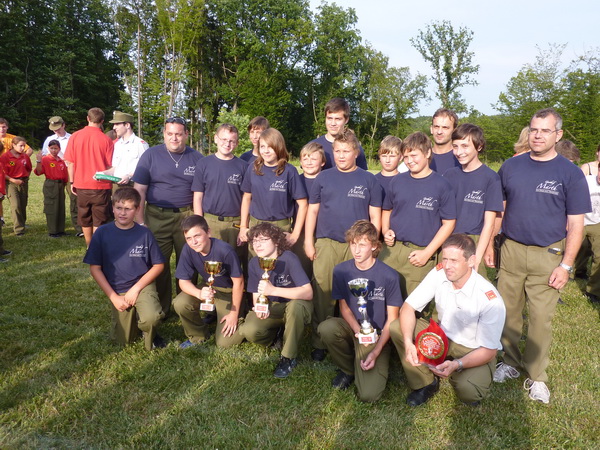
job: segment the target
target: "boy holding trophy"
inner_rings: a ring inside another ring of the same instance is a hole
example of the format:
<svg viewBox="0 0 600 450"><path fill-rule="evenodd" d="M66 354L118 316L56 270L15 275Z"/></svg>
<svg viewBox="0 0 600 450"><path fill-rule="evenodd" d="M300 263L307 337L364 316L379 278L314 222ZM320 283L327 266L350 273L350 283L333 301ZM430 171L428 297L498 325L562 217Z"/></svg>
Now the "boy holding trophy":
<svg viewBox="0 0 600 450"><path fill-rule="evenodd" d="M310 281L304 271L298 257L289 250L289 245L282 229L268 222L263 222L251 228L248 234L248 239L257 255L250 260L248 270L248 285L247 290L253 294L254 307L239 330L241 335L251 342L263 345L270 345L276 337L278 329L283 327L283 346L280 360L273 375L278 378L286 378L297 364L296 360L300 340L303 334L305 325L310 324L313 308L312 302L313 292Z"/></svg>
<svg viewBox="0 0 600 450"><path fill-rule="evenodd" d="M381 246L377 229L370 221L359 220L347 231L345 236L353 258L334 267L332 297L339 302L340 318L331 317L319 325L318 332L334 363L341 370L331 383L335 389L346 389L355 381L360 401L375 402L381 397L387 382L390 352L391 348L389 344L389 324L398 318L399 309L402 304L399 276L397 272L377 259Z"/></svg>
<svg viewBox="0 0 600 450"><path fill-rule="evenodd" d="M200 316L200 311L210 311L213 303L217 313L217 324L215 336L216 345L220 347L228 347L241 343L242 339L237 330L244 285L242 271L239 259L234 249L225 242L212 237L207 223L203 216L193 215L183 219L181 226L186 242L177 266L176 275L182 292L173 300L173 306L180 318L188 340L180 344L179 348L187 348L205 341L209 336L208 327ZM198 288L192 281L196 272L209 284Z"/></svg>

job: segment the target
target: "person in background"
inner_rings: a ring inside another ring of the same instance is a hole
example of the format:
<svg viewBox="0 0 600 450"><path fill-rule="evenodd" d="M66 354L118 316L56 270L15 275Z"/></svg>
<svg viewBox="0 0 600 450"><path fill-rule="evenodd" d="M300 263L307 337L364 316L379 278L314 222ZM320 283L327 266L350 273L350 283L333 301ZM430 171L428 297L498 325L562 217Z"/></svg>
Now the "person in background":
<svg viewBox="0 0 600 450"><path fill-rule="evenodd" d="M11 213L13 224L13 230L16 236L23 236L25 232L25 228L27 217L28 189L28 184L29 176L32 170L32 166L30 158L26 154L26 141L23 137L15 136L12 140L12 146L10 150L0 155L0 164L3 170L6 183L6 195L9 200L11 207Z"/></svg>
<svg viewBox="0 0 600 450"><path fill-rule="evenodd" d="M259 116L255 116L249 123L247 128L250 140L254 148L243 153L240 157L240 159L246 162L250 165L258 158L259 154L259 139L262 132L270 127L269 121L265 117Z"/></svg>
<svg viewBox="0 0 600 450"><path fill-rule="evenodd" d="M452 142L451 137L454 130L458 125L458 117L454 111L444 108L440 108L433 114L430 130L433 139L432 156L430 164L430 169L442 175L451 167L461 167L452 150Z"/></svg>

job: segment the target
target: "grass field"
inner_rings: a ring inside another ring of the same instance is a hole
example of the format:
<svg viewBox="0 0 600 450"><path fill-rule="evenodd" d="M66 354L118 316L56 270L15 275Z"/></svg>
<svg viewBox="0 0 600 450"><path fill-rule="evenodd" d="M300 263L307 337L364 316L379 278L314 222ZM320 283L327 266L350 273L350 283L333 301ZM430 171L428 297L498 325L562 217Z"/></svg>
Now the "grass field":
<svg viewBox="0 0 600 450"><path fill-rule="evenodd" d="M165 350L145 352L141 342L122 350L108 340L110 317L108 301L90 277L88 267L81 262L85 250L83 240L72 236L60 239L48 238L42 212L41 179L33 177L30 183L29 229L23 238L13 237L8 202L4 202L6 225L4 233L6 247L14 252L9 262L0 266L0 448L443 448L600 448L600 392L599 309L583 298L581 281L571 282L562 295L565 305L559 305L554 320L555 333L549 370L551 402L548 406L530 401L522 387L523 378L494 385L491 396L477 409L459 404L447 382L427 405L413 409L404 404L408 390L397 356L393 361L388 387L382 399L374 405L357 402L353 388L342 392L331 389L334 367L327 358L324 363L312 363L307 342L303 345L298 366L287 380L277 380L272 375L279 353L246 343L229 350L216 349L213 338L206 345L179 351L176 345L185 338L177 319L171 316L160 333L171 342Z"/></svg>

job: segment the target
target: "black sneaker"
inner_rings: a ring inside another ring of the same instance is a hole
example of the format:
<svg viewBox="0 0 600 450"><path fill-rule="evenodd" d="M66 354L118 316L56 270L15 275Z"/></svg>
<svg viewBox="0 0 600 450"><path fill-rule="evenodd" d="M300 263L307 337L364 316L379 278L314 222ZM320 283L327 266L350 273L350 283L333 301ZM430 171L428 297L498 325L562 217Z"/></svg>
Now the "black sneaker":
<svg viewBox="0 0 600 450"><path fill-rule="evenodd" d="M165 348L167 346L167 342L157 333L156 332L153 339L152 348L153 349Z"/></svg>
<svg viewBox="0 0 600 450"><path fill-rule="evenodd" d="M354 381L354 375L349 375L338 369L338 373L332 381L332 387L337 389L344 390L348 388Z"/></svg>
<svg viewBox="0 0 600 450"><path fill-rule="evenodd" d="M311 357L313 361L320 362L324 360L326 356L327 352L327 350L323 349L314 349L311 353Z"/></svg>
<svg viewBox="0 0 600 450"><path fill-rule="evenodd" d="M291 359L281 356L278 364L274 372L274 376L281 379L286 378L290 375L291 371L296 367L297 363L296 357Z"/></svg>
<svg viewBox="0 0 600 450"><path fill-rule="evenodd" d="M59 238L62 236L59 234L49 234L49 237L52 238Z"/></svg>
<svg viewBox="0 0 600 450"><path fill-rule="evenodd" d="M78 232L77 234L76 232L76 237L81 238L82 238L84 237L84 233L82 232Z"/></svg>
<svg viewBox="0 0 600 450"><path fill-rule="evenodd" d="M0 257L8 256L12 254L13 252L9 250L5 250L0 253Z"/></svg>
<svg viewBox="0 0 600 450"><path fill-rule="evenodd" d="M590 293L586 293L586 296L591 303L600 303L600 299L595 295Z"/></svg>
<svg viewBox="0 0 600 450"><path fill-rule="evenodd" d="M5 263L9 262L9 260L4 258L0 258L0 263Z"/></svg>
<svg viewBox="0 0 600 450"><path fill-rule="evenodd" d="M428 401L438 391L439 387L439 379L435 376L433 383L422 388L413 391L408 395L407 400L408 405L413 406L418 406Z"/></svg>

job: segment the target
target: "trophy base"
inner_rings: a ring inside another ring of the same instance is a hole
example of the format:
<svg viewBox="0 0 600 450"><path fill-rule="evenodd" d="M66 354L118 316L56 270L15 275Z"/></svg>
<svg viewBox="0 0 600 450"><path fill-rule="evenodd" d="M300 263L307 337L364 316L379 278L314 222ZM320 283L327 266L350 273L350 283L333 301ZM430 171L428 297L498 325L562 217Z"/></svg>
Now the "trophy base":
<svg viewBox="0 0 600 450"><path fill-rule="evenodd" d="M215 306L214 303L207 303L201 302L200 305L200 311L204 311L211 312L215 310Z"/></svg>
<svg viewBox="0 0 600 450"><path fill-rule="evenodd" d="M371 332L373 333L367 334L359 333L358 336L358 340L360 344L373 344L377 342L377 340L378 336L376 331Z"/></svg>
<svg viewBox="0 0 600 450"><path fill-rule="evenodd" d="M267 313L269 310L269 306L268 304L264 304L257 303L254 307L254 311L257 313Z"/></svg>

